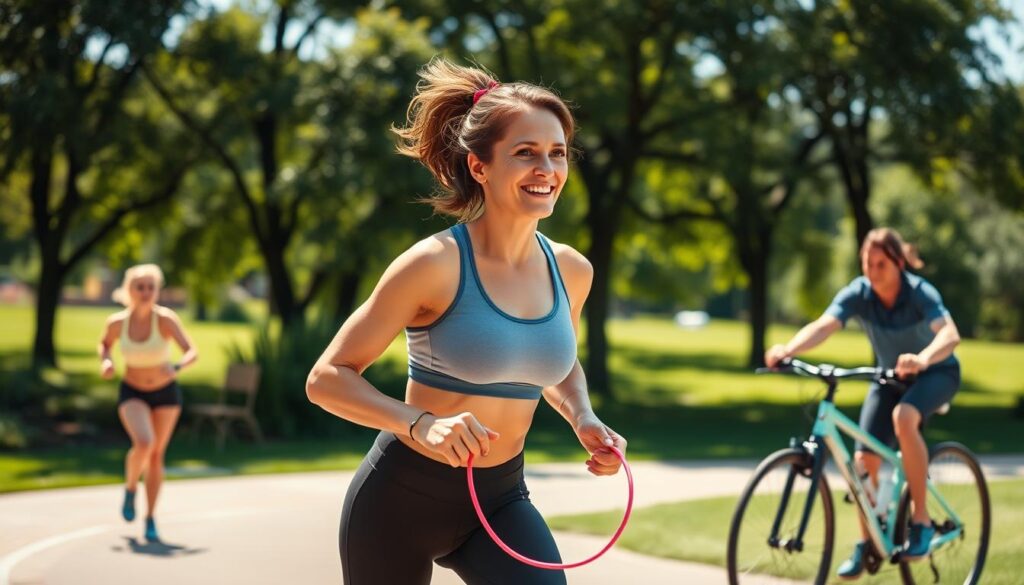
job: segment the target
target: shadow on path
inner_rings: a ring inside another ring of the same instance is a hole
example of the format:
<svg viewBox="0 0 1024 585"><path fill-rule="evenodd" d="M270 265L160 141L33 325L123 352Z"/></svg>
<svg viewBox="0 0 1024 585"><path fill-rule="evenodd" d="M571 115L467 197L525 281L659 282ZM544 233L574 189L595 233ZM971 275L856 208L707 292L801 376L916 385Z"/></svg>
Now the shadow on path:
<svg viewBox="0 0 1024 585"><path fill-rule="evenodd" d="M156 557L171 558L206 553L207 549L203 548L190 548L186 546L168 543L159 540L155 541L144 541L134 537L123 537L125 542L124 545L115 545L110 548L116 552L128 552Z"/></svg>

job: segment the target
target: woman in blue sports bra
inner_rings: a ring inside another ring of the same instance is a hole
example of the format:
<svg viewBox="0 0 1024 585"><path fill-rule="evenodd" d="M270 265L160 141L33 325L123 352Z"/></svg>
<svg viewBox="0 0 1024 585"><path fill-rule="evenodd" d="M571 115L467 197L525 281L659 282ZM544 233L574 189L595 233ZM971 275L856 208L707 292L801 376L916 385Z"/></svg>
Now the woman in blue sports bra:
<svg viewBox="0 0 1024 585"><path fill-rule="evenodd" d="M140 478L144 477L147 502L145 536L148 541L158 541L159 537L154 518L156 505L164 474L164 454L181 411L181 392L176 381L179 370L193 363L198 357L197 351L174 311L156 304L163 281L163 273L155 263L132 266L126 271L122 286L114 291L113 299L127 308L107 318L99 348L102 376L108 379L114 376L115 368L111 353L115 342L120 342L125 368L119 390L118 413L132 444L125 461L126 488L122 509L122 517L129 522L135 518L135 494ZM169 339L174 339L184 353L177 364L171 364Z"/></svg>
<svg viewBox="0 0 1024 585"><path fill-rule="evenodd" d="M875 228L866 235L860 253L863 274L840 291L820 318L804 327L785 345L774 346L766 352L765 361L770 368L779 361L815 347L840 328L852 317L858 320L870 340L878 366L895 369L897 376L917 376L906 392L901 393L888 386L872 384L861 410L859 425L881 441L900 448L913 506L911 528L902 553L902 559L917 560L927 555L935 531L926 507L928 450L920 430L925 420L953 399L960 386L960 367L954 351L960 340L957 328L937 289L926 280L909 272L908 268L923 268L914 247L904 243L897 232L889 228ZM853 553L838 569L838 578L854 581L864 573L868 531L861 519L862 540L856 544ZM858 442L854 458L877 486L881 458Z"/></svg>
<svg viewBox="0 0 1024 585"><path fill-rule="evenodd" d="M548 563L562 561L549 530L530 500L523 473L523 446L541 397L568 421L591 456L586 465L595 476L617 474L621 462L607 447L625 450L626 441L600 421L591 408L584 375L576 354L579 319L592 281L592 268L585 258L570 247L552 242L537 231L538 222L552 213L567 178L574 123L566 105L549 90L521 82L500 85L484 70L457 66L438 57L421 70L422 81L410 106L408 125L395 130L400 138L399 152L422 162L433 174L444 191L430 200L435 209L460 220L454 227L418 242L392 262L368 300L347 320L310 373L306 390L311 401L343 419L382 430L348 489L338 538L345 584L429 584L433 562L456 571L466 583L565 584L564 572L532 568L504 554L482 528L469 501L464 468L472 452L478 493L489 521L505 542L523 554ZM405 402L387 397L361 376L403 329L408 340L409 376Z"/></svg>

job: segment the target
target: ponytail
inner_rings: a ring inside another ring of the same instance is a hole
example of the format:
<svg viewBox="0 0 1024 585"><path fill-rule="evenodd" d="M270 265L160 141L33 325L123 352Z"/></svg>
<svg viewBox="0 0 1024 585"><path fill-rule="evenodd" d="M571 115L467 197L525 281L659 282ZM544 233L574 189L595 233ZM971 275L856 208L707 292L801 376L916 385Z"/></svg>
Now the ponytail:
<svg viewBox="0 0 1024 585"><path fill-rule="evenodd" d="M425 200L438 212L454 216L460 221L471 221L482 213L485 205L483 188L470 173L466 156L472 152L486 164L492 161L494 144L502 139L512 118L530 107L544 108L552 112L559 120L566 135L567 144L571 142L575 126L571 113L563 101L550 90L526 83L499 84L494 75L481 68L461 67L439 57L430 61L419 73L421 79L407 112L407 124L403 127L391 127L399 138L397 151L418 161L428 169L441 187L441 191Z"/></svg>
<svg viewBox="0 0 1024 585"><path fill-rule="evenodd" d="M860 252L862 259L872 247L881 251L898 266L902 266L903 269L910 268L918 270L924 267L924 262L920 259L917 247L904 241L897 231L887 227L871 229L865 237Z"/></svg>

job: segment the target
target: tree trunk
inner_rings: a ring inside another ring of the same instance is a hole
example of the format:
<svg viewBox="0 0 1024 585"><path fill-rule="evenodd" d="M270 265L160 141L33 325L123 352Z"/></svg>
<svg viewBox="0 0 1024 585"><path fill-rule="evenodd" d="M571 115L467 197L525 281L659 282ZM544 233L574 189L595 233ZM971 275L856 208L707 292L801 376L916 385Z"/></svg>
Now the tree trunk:
<svg viewBox="0 0 1024 585"><path fill-rule="evenodd" d="M343 274L339 277L339 290L336 298L337 302L335 306L335 319L339 322L347 318L355 309L356 299L361 282L362 274L361 270L357 268Z"/></svg>
<svg viewBox="0 0 1024 585"><path fill-rule="evenodd" d="M833 161L837 167L845 189L846 197L855 221L857 244L858 248L866 235L873 227L873 222L868 205L870 196L870 171L866 160L867 152L866 136L860 140L864 144L858 144L840 132L833 132L831 136L833 148ZM856 132L866 133L866 128L857 128Z"/></svg>
<svg viewBox="0 0 1024 585"><path fill-rule="evenodd" d="M750 334L750 353L748 357L748 367L753 368L764 366L765 338L767 329L768 299L768 276L771 240L771 228L763 228L762 234L754 244L746 251L741 253L742 262L750 280L749 288Z"/></svg>
<svg viewBox="0 0 1024 585"><path fill-rule="evenodd" d="M51 254L47 254L43 257L39 285L36 292L36 327L32 359L34 367L47 366L55 367L57 365L54 338L54 332L56 312L65 275L59 260Z"/></svg>
<svg viewBox="0 0 1024 585"><path fill-rule="evenodd" d="M858 251L860 245L864 240L867 234L873 227L873 223L867 203L868 197L868 193L848 193L848 200L855 220L856 232L856 236Z"/></svg>
<svg viewBox="0 0 1024 585"><path fill-rule="evenodd" d="M275 112L269 111L255 121L254 130L259 152L263 194L266 199L262 209L267 226L266 241L261 247L271 287L272 304L281 320L284 328L303 318L304 308L296 297L295 291L285 257L290 235L288 228L283 225L282 208L271 200L272 188L278 172L278 162L276 150L277 138L277 116ZM280 16L282 25L287 19L287 13L283 12ZM280 30L276 43L279 49L282 41Z"/></svg>
<svg viewBox="0 0 1024 585"><path fill-rule="evenodd" d="M587 256L593 267L594 272L592 287L585 306L587 319L587 355L585 370L589 390L592 394L611 397L612 391L611 382L607 363L608 355L608 346L606 324L609 310L611 257L614 234L611 228L601 226L606 223L599 220L591 223L592 244Z"/></svg>
<svg viewBox="0 0 1024 585"><path fill-rule="evenodd" d="M585 306L587 318L587 348L588 354L585 370L589 389L595 394L612 398L614 393L607 362L609 349L606 327L610 306L611 269L614 245L625 200L630 195L629 191L635 167L635 160L631 159L619 163L621 175L618 189L612 191L606 181L596 181L592 175L587 185L589 197L589 207L587 215L587 224L590 231L591 243L587 256L593 267L594 273L592 287Z"/></svg>
<svg viewBox="0 0 1024 585"><path fill-rule="evenodd" d="M284 326L288 326L297 319L301 319L302 315L294 293L294 289L285 262L283 246L273 243L268 243L262 247L270 285L270 291L272 298L272 304Z"/></svg>
<svg viewBox="0 0 1024 585"><path fill-rule="evenodd" d="M870 199L871 187L869 170L866 159L861 156L856 162L854 172L858 178L856 190L848 191L848 197L855 220L858 249L868 233L874 226L868 205Z"/></svg>
<svg viewBox="0 0 1024 585"><path fill-rule="evenodd" d="M53 331L55 323L55 316L63 275L59 258L60 246L60 237L53 229L49 207L49 201L52 182L53 158L53 141L40 141L33 150L31 156L31 179L29 192L33 217L33 233L39 247L41 260L41 271L36 293L36 327L33 345L32 362L34 366L56 366L56 356Z"/></svg>

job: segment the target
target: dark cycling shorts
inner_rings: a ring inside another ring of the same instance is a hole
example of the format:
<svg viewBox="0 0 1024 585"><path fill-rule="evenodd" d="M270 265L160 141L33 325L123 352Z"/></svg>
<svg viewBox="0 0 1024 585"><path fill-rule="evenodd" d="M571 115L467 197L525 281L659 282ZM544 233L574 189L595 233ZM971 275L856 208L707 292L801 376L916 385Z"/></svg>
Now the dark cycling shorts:
<svg viewBox="0 0 1024 585"><path fill-rule="evenodd" d="M455 468L428 458L404 445L391 433L381 432L354 477L345 499L341 522L339 547L345 585L429 585L434 563L453 570L469 585L562 585L566 583L564 572L531 567L514 559L499 548L481 526L469 498L465 468ZM491 525L504 542L522 554L544 562L562 562L548 526L530 501L523 474L523 457L521 453L509 461L495 467L474 469L474 479L481 505Z"/></svg>
<svg viewBox="0 0 1024 585"><path fill-rule="evenodd" d="M182 393L176 381L172 381L164 387L150 391L140 390L122 381L120 385L118 404L119 406L126 401L130 399L138 399L143 401L151 408L178 406L182 405Z"/></svg>
<svg viewBox="0 0 1024 585"><path fill-rule="evenodd" d="M892 413L898 404L908 404L916 408L922 415L922 424L944 404L951 402L959 388L961 379L959 365L932 367L919 375L911 386L904 393L889 386L882 386L872 383L861 409L859 422L860 427L879 439L882 443L894 448L897 444ZM857 450L871 452L867 447L858 441L856 445Z"/></svg>

